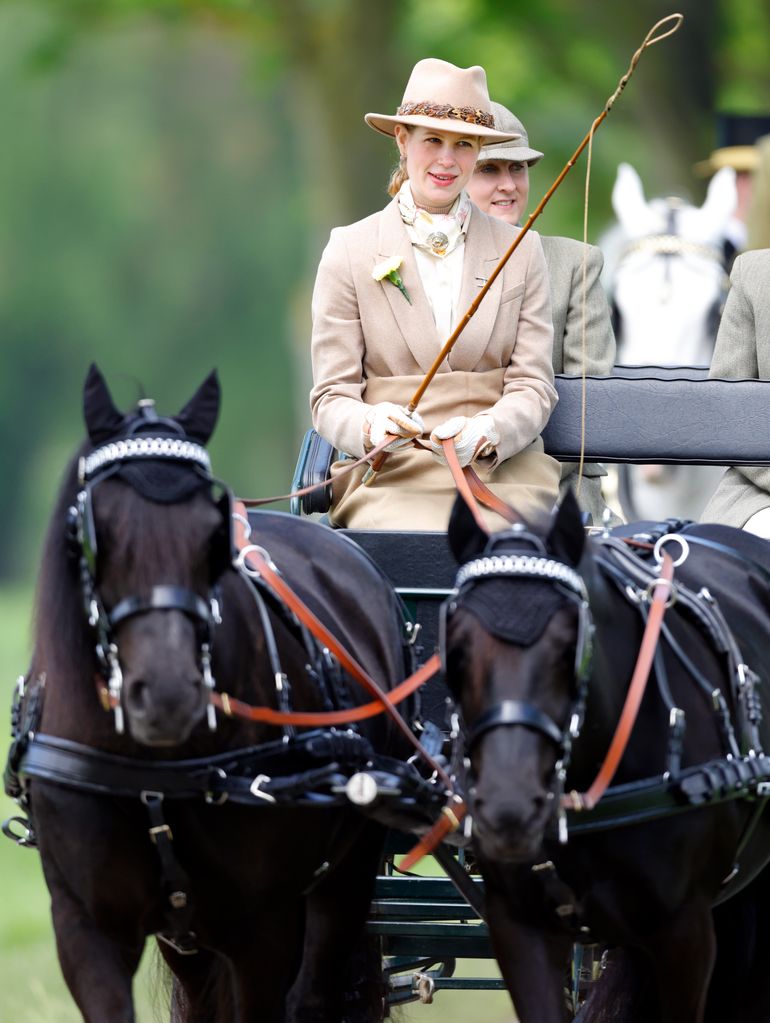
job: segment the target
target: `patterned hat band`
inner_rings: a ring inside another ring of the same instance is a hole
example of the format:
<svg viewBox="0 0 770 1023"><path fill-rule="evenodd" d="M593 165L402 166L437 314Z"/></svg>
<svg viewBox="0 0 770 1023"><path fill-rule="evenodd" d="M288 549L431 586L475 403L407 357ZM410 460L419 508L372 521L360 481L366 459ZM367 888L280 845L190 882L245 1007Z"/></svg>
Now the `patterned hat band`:
<svg viewBox="0 0 770 1023"><path fill-rule="evenodd" d="M480 109L469 107L457 107L450 104L442 104L430 102L406 102L397 108L397 116L426 116L439 119L452 119L493 129L495 125L493 114Z"/></svg>

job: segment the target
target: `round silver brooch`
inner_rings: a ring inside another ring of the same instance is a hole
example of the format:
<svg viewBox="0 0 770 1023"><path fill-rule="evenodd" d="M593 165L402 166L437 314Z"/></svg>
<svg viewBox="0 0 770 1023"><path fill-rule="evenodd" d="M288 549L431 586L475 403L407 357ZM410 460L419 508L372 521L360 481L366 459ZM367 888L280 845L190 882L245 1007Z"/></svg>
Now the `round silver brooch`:
<svg viewBox="0 0 770 1023"><path fill-rule="evenodd" d="M435 231L428 236L427 241L434 253L438 255L443 255L445 254L449 244L449 240L447 235L440 231Z"/></svg>

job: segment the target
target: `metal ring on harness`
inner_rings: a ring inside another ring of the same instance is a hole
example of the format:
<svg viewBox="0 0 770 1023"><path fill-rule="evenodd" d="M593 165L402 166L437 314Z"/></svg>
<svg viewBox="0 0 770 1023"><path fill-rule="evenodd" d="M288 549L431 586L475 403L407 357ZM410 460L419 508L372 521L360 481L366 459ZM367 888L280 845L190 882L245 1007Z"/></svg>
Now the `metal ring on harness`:
<svg viewBox="0 0 770 1023"><path fill-rule="evenodd" d="M663 561L662 546L669 541L673 541L679 543L681 550L679 557L673 561L673 567L677 567L684 563L689 555L690 549L688 542L685 538L678 534L674 533L667 533L659 538L655 543L653 550L653 555L659 566Z"/></svg>
<svg viewBox="0 0 770 1023"><path fill-rule="evenodd" d="M669 595L664 606L667 609L673 606L676 602L677 596L675 584L670 580L662 578L656 578L649 583L644 592L644 597L649 603L652 599L655 588L661 585L668 587Z"/></svg>
<svg viewBox="0 0 770 1023"><path fill-rule="evenodd" d="M252 528L248 518L239 512L232 512L231 518L242 525L244 530L244 539L248 540L251 536Z"/></svg>
<svg viewBox="0 0 770 1023"><path fill-rule="evenodd" d="M235 567L242 571L248 576L252 578L258 578L262 576L260 570L247 564L246 559L251 552L255 552L260 555L263 559L273 571L278 571L268 551L260 545L250 544L241 549L235 561Z"/></svg>
<svg viewBox="0 0 770 1023"><path fill-rule="evenodd" d="M227 800L230 794L226 791L223 791L216 795L210 789L204 794L205 802L210 805L223 805ZM220 767L214 765L212 769L220 780L224 782L227 781L227 773Z"/></svg>

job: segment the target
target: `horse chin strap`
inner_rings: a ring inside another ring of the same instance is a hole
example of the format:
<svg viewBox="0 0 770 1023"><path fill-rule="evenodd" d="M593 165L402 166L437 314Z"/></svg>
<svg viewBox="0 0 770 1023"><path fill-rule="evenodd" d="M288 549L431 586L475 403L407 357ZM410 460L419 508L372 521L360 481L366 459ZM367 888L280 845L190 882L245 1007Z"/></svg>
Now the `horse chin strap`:
<svg viewBox="0 0 770 1023"><path fill-rule="evenodd" d="M99 672L106 685L97 684L104 710L113 710L116 734L125 734L125 719L122 704L123 679L115 628L129 618L159 610L179 610L194 622L199 640L199 660L204 684L209 691L216 689L211 664L211 649L213 626L222 624L216 587L212 587L207 601L189 588L171 585L154 586L147 597L128 596L120 601L111 611L107 611L96 586L98 552L93 511L92 492L97 484L113 475L123 464L140 460L168 460L188 466L211 480L208 454L202 446L183 439L145 436L139 438L130 437L104 445L79 461L78 472L81 487L74 505L68 509L67 531L70 545L79 562L80 583L85 615L96 636L95 650ZM207 705L207 723L210 731L216 731L216 711L210 700Z"/></svg>

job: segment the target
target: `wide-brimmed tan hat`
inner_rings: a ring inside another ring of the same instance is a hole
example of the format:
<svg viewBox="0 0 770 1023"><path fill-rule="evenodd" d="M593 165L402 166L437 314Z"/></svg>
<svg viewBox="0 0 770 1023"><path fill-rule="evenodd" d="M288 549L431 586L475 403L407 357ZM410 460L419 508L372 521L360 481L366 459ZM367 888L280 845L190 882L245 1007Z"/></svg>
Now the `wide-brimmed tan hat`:
<svg viewBox="0 0 770 1023"><path fill-rule="evenodd" d="M759 164L759 154L755 144L759 138L770 133L770 116L765 115L721 113L717 115L717 147L707 159L694 165L695 173L704 177L712 175L724 167L731 167L738 172L753 172Z"/></svg>
<svg viewBox="0 0 770 1023"><path fill-rule="evenodd" d="M542 152L532 149L529 145L528 135L522 122L509 110L501 104L493 102L492 107L496 128L506 133L516 134L520 138L503 143L494 143L483 147L479 154L478 160L500 160L527 163L528 167L535 164L544 156Z"/></svg>
<svg viewBox="0 0 770 1023"><path fill-rule="evenodd" d="M518 131L509 132L496 129L484 69L479 66L460 68L448 62L434 58L427 58L418 62L413 69L400 104L394 116L367 112L364 119L370 127L386 135L394 136L396 124L412 125L476 136L490 141L501 142L515 140L521 135Z"/></svg>

